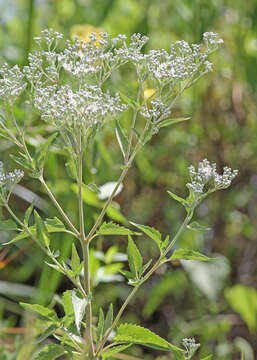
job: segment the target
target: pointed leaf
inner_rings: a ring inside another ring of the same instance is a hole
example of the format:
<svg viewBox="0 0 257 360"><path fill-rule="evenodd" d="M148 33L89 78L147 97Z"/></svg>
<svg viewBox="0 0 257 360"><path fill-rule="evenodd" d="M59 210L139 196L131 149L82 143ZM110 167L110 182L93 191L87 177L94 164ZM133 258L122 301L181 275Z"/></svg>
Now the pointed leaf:
<svg viewBox="0 0 257 360"><path fill-rule="evenodd" d="M31 204L27 209L25 213L24 223L27 227L28 226L29 220L33 210L34 206L34 202L31 203Z"/></svg>
<svg viewBox="0 0 257 360"><path fill-rule="evenodd" d="M185 117L187 118L181 118L171 119L167 119L163 120L157 124L157 127L160 128L175 124L181 122L186 121L192 119L189 117Z"/></svg>
<svg viewBox="0 0 257 360"><path fill-rule="evenodd" d="M25 168L31 170L35 170L32 167L32 166L29 160L24 158L24 157L16 155L11 154L10 157L18 164Z"/></svg>
<svg viewBox="0 0 257 360"><path fill-rule="evenodd" d="M195 221L191 223L186 227L190 229L190 230L199 231L208 231L212 229L209 227L203 226L198 223L198 222Z"/></svg>
<svg viewBox="0 0 257 360"><path fill-rule="evenodd" d="M106 350L101 353L102 358L107 359L105 358L114 357L112 356L123 351L129 347L131 346L131 344L128 344L124 345L119 345Z"/></svg>
<svg viewBox="0 0 257 360"><path fill-rule="evenodd" d="M101 340L102 340L104 328L104 314L102 308L100 308L99 312L99 316L97 328L97 341L99 344Z"/></svg>
<svg viewBox="0 0 257 360"><path fill-rule="evenodd" d="M34 360L54 360L58 358L66 353L66 350L60 345L51 343L51 344L46 345L37 355Z"/></svg>
<svg viewBox="0 0 257 360"><path fill-rule="evenodd" d="M52 143L58 134L57 132L48 137L48 138L44 143L40 145L39 149L35 156L35 159L38 167L41 169L43 168L48 155L49 149Z"/></svg>
<svg viewBox="0 0 257 360"><path fill-rule="evenodd" d="M58 327L56 324L51 324L35 341L36 344L38 344L48 338Z"/></svg>
<svg viewBox="0 0 257 360"><path fill-rule="evenodd" d="M0 231L4 231L17 230L17 226L15 222L13 220L9 219L8 220L4 220L0 221Z"/></svg>
<svg viewBox="0 0 257 360"><path fill-rule="evenodd" d="M184 260L189 260L206 261L211 261L215 259L211 258L210 258L196 251L192 250L183 249L174 250L174 251L172 255L169 260L175 260L179 259Z"/></svg>
<svg viewBox="0 0 257 360"><path fill-rule="evenodd" d="M139 277L141 277L146 271L149 267L152 262L152 259L151 259L144 265L143 266L140 271Z"/></svg>
<svg viewBox="0 0 257 360"><path fill-rule="evenodd" d="M113 320L113 307L112 302L109 306L109 308L107 313L106 318L104 322L104 334L106 333L108 329L112 326Z"/></svg>
<svg viewBox="0 0 257 360"><path fill-rule="evenodd" d="M201 359L202 360L211 360L212 359L212 355L210 355L206 357Z"/></svg>
<svg viewBox="0 0 257 360"><path fill-rule="evenodd" d="M161 236L160 232L156 229L152 227L144 225L137 224L133 222L129 222L133 225L138 228L142 231L152 239L155 241L159 248L161 248Z"/></svg>
<svg viewBox="0 0 257 360"><path fill-rule="evenodd" d="M88 298L81 298L78 294L76 290L73 290L72 293L72 303L74 311L75 319L75 323L78 331L80 334L80 331L81 323L85 314L85 310L88 303Z"/></svg>
<svg viewBox="0 0 257 360"><path fill-rule="evenodd" d="M129 266L132 273L136 277L138 277L138 274L142 267L143 263L142 257L139 251L130 235L128 235L128 245L127 250Z"/></svg>
<svg viewBox="0 0 257 360"><path fill-rule="evenodd" d="M117 224L113 222L107 222L109 223L104 222L98 230L97 233L99 235L140 235L140 233L137 233L124 227Z"/></svg>
<svg viewBox="0 0 257 360"><path fill-rule="evenodd" d="M44 318L48 320L54 321L54 322L58 321L58 318L54 310L48 308L40 305L38 304L29 304L20 302L20 305L26 309L30 310L37 313L38 314Z"/></svg>
<svg viewBox="0 0 257 360"><path fill-rule="evenodd" d="M45 224L35 209L34 211L34 216L36 227L36 231L38 238L42 244L43 244L48 248L49 248L50 242L50 240L48 236L48 232Z"/></svg>
<svg viewBox="0 0 257 360"><path fill-rule="evenodd" d="M73 242L72 247L72 270L75 274L79 275L81 271L80 266L80 259L79 257L75 246Z"/></svg>
<svg viewBox="0 0 257 360"><path fill-rule="evenodd" d="M159 350L168 351L172 351L177 354L183 354L183 350L180 349L167 342L167 341L149 330L137 325L131 324L122 324L118 327L116 336L113 340L118 343L122 342L126 342L136 344L140 344L152 348Z"/></svg>
<svg viewBox="0 0 257 360"><path fill-rule="evenodd" d="M70 315L74 314L74 311L72 301L72 290L68 290L64 292L62 298L63 303L64 311L66 315Z"/></svg>
<svg viewBox="0 0 257 360"><path fill-rule="evenodd" d="M116 136L121 150L124 158L125 159L128 146L128 139L120 125L119 121L117 119L116 124Z"/></svg>
<svg viewBox="0 0 257 360"><path fill-rule="evenodd" d="M169 191L166 192L175 200L181 203L184 207L188 209L189 208L189 204L188 204L187 200L184 199L173 193Z"/></svg>

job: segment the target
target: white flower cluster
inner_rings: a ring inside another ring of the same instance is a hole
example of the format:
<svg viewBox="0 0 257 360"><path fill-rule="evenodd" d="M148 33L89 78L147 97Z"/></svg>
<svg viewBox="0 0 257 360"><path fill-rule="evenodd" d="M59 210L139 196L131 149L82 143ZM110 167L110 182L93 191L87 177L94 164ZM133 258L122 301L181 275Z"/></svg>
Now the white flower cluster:
<svg viewBox="0 0 257 360"><path fill-rule="evenodd" d="M186 355L187 359L189 359L193 356L196 351L200 346L200 344L195 342L195 339L193 338L184 338L182 341L182 343L186 350Z"/></svg>
<svg viewBox="0 0 257 360"><path fill-rule="evenodd" d="M120 103L119 95L111 96L109 92L103 93L99 87L95 86L84 86L75 92L72 89L69 85L64 85L59 88L55 85L54 85L36 89L35 106L39 111L43 119L53 123L58 128L66 127L72 130L76 130L76 128L80 127L85 130L89 129L91 126L103 123L104 119L116 116L120 112L126 110L126 105Z"/></svg>
<svg viewBox="0 0 257 360"><path fill-rule="evenodd" d="M17 65L11 68L6 64L4 64L0 69L0 98L1 102L8 103L12 105L20 94L23 92L26 87L26 83L24 80L24 76L23 74Z"/></svg>
<svg viewBox="0 0 257 360"><path fill-rule="evenodd" d="M209 50L210 51L214 50L219 46L223 44L223 39L219 38L218 34L217 34L213 32L207 32L203 34L203 39Z"/></svg>
<svg viewBox="0 0 257 360"><path fill-rule="evenodd" d="M223 174L218 174L216 170L216 163L211 164L207 159L205 159L199 163L197 171L193 165L189 166L189 171L191 182L187 183L187 187L192 190L195 195L199 197L204 193L204 189L205 185L209 185L211 190L215 190L224 189L230 186L233 179L237 176L238 172L237 170L232 170L228 167L223 167Z"/></svg>
<svg viewBox="0 0 257 360"><path fill-rule="evenodd" d="M22 178L24 176L24 172L18 169L16 169L12 172L6 173L4 172L3 163L4 162L0 161L0 187L11 185L18 183Z"/></svg>

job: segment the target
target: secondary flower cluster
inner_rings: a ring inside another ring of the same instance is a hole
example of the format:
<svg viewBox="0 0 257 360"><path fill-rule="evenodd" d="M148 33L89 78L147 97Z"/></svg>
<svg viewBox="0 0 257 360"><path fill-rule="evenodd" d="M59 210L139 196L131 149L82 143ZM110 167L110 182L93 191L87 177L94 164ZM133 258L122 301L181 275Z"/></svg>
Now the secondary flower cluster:
<svg viewBox="0 0 257 360"><path fill-rule="evenodd" d="M237 176L238 172L237 170L233 170L228 167L223 167L223 174L218 174L216 170L216 163L211 164L207 159L202 160L204 161L199 162L197 171L193 165L189 166L189 171L191 182L187 183L187 187L192 190L194 194L198 197L204 193L206 185L209 185L209 190L215 190L224 189L230 186L233 179Z"/></svg>
<svg viewBox="0 0 257 360"><path fill-rule="evenodd" d="M191 359L191 358L199 347L200 347L200 344L195 342L195 339L193 338L184 338L182 341L182 343L186 350L186 353L187 359Z"/></svg>
<svg viewBox="0 0 257 360"><path fill-rule="evenodd" d="M24 175L24 172L18 169L15 169L13 172L5 173L3 166L3 162L1 160L0 162L0 187L9 186L17 183L21 180Z"/></svg>
<svg viewBox="0 0 257 360"><path fill-rule="evenodd" d="M14 105L13 104L19 95L23 92L26 87L26 84L24 80L24 76L23 74L17 65L11 68L6 64L4 64L0 69L0 98L1 102L5 103L9 103L10 105Z"/></svg>

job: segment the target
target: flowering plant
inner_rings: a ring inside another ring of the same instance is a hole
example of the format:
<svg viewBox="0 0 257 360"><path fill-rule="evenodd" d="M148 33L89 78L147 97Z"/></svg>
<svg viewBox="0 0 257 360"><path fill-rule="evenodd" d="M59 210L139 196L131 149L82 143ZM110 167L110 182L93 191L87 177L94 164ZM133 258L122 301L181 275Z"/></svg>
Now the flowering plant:
<svg viewBox="0 0 257 360"><path fill-rule="evenodd" d="M188 119L184 118L170 118L173 106L184 91L213 68L208 59L210 54L218 48L222 41L215 33L204 33L202 45L176 41L169 50L152 50L146 53L142 50L148 38L135 33L128 42L124 34L111 39L107 33L92 34L87 42L76 40L63 42L63 35L51 30L42 31L42 36L35 38L39 49L28 56L28 65L21 69L17 66L11 68L4 64L0 70L0 90L2 107L1 120L1 135L16 144L19 149L19 155L12 155L13 160L27 171L28 175L39 181L58 211L61 218L43 219L31 203L22 221L11 209L9 200L15 185L21 180L24 174L22 169L6 173L1 162L0 167L0 189L1 205L5 207L13 219L3 221L19 233L9 243L30 237L50 259L48 265L66 276L75 287L63 294L62 301L64 316L59 318L54 309L34 304L20 303L23 307L39 314L43 320L41 341L53 334L58 342L41 347L35 359L55 359L66 353L69 359L98 359L113 358L134 344L138 344L155 349L170 352L173 360L191 359L199 345L192 339L184 339L184 350L170 343L149 330L134 324L118 324L125 309L142 284L163 264L175 260L187 259L208 261L212 259L196 251L178 248L171 253L176 242L185 229L201 228L197 222L191 222L196 207L211 193L217 190L227 188L237 173L226 166L221 175L217 173L216 166L205 159L199 163L197 168L189 166L190 181L187 185L189 194L186 200L168 191L170 196L185 207L186 218L173 238L165 237L155 228L130 222L140 233L112 222L102 222L138 152L160 129ZM119 271L133 289L114 318L111 303L106 316L100 308L96 324L92 314L92 303L94 299L90 266L90 248L95 237L108 235L127 236L128 240L127 250L128 270ZM86 234L83 198L86 187L85 166L89 149L106 123L115 120L115 131L123 160L120 177L115 183L109 196L90 231ZM49 151L54 143L64 148L68 161L69 170L75 179L78 204L78 229L45 181L44 168ZM16 118L13 107L19 97L23 99L28 114L37 113L49 126L50 131L55 131L32 153L28 147L27 130L30 119L21 124ZM137 91L134 100L121 92L113 91L112 75L121 70L125 65L134 67L137 84ZM78 241L73 243L71 259L65 262L59 260L59 253L54 250L50 235L55 232L65 232ZM142 233L154 240L159 250L159 257L153 265L151 258L145 265L133 237ZM129 129L122 121L122 114L128 110L132 113ZM148 97L144 90L145 83L153 89ZM76 245L81 244L81 259Z"/></svg>

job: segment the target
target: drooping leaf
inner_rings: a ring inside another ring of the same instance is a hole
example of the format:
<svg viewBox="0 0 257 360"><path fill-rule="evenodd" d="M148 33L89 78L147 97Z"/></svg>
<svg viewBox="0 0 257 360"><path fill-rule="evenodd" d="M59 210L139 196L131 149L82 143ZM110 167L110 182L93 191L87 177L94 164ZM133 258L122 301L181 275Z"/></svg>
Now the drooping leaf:
<svg viewBox="0 0 257 360"><path fill-rule="evenodd" d="M9 219L7 220L1 220L0 223L0 231L4 231L17 230L17 226L15 222L13 220Z"/></svg>
<svg viewBox="0 0 257 360"><path fill-rule="evenodd" d="M50 242L47 229L45 224L35 209L34 211L34 217L36 226L36 230L37 236L41 243L45 245L48 249L49 248Z"/></svg>
<svg viewBox="0 0 257 360"><path fill-rule="evenodd" d="M225 290L225 297L232 309L238 313L245 322L251 332L257 331L257 291L255 288L243 285L236 285L232 287Z"/></svg>
<svg viewBox="0 0 257 360"><path fill-rule="evenodd" d="M119 343L121 342L135 344L140 344L154 349L166 351L171 351L175 354L183 354L183 350L171 344L164 339L149 330L137 325L133 324L122 324L117 328L117 333L113 341Z"/></svg>
<svg viewBox="0 0 257 360"><path fill-rule="evenodd" d="M194 221L188 225L187 224L187 228L191 229L189 230L200 231L207 231L211 230L211 228L204 226L195 221Z"/></svg>
<svg viewBox="0 0 257 360"><path fill-rule="evenodd" d="M184 260L189 260L206 261L211 261L215 259L211 258L210 258L196 251L192 250L183 249L174 250L174 251L172 255L169 260L175 260L179 259Z"/></svg>
<svg viewBox="0 0 257 360"><path fill-rule="evenodd" d="M160 121L157 125L158 128L160 128L172 125L180 122L187 121L191 119L190 117L185 117L187 118L181 118L171 119L167 119Z"/></svg>
<svg viewBox="0 0 257 360"><path fill-rule="evenodd" d="M159 248L161 248L161 236L160 232L156 229L152 227L144 225L137 224L133 222L129 222L133 225L142 231L152 239L155 241Z"/></svg>
<svg viewBox="0 0 257 360"><path fill-rule="evenodd" d="M58 134L57 132L48 137L48 139L43 143L42 143L38 149L38 150L35 155L36 165L37 163L38 168L42 169L44 166L48 155L49 149L54 140Z"/></svg>
<svg viewBox="0 0 257 360"><path fill-rule="evenodd" d="M104 327L104 314L102 308L100 308L99 313L98 323L97 328L97 339L98 343L100 343L102 339L103 335Z"/></svg>
<svg viewBox="0 0 257 360"><path fill-rule="evenodd" d="M103 334L105 334L112 325L113 321L113 307L112 302L109 306L109 307L104 323L104 327Z"/></svg>
<svg viewBox="0 0 257 360"><path fill-rule="evenodd" d="M37 354L37 355L34 360L54 360L58 358L66 353L66 350L60 345L51 343L47 345Z"/></svg>
<svg viewBox="0 0 257 360"><path fill-rule="evenodd" d="M134 277L138 278L138 274L142 267L143 263L142 257L138 249L130 235L128 235L128 244L127 248L128 260L129 266L132 274L134 274Z"/></svg>
<svg viewBox="0 0 257 360"><path fill-rule="evenodd" d="M88 303L88 298L81 298L78 294L76 290L73 290L72 293L72 303L74 311L75 320L76 328L77 326L77 330L80 334L80 331L81 323L85 314L85 310Z"/></svg>
<svg viewBox="0 0 257 360"><path fill-rule="evenodd" d="M117 119L116 124L116 136L122 153L125 160L127 150L128 148L128 141L127 137L124 132L120 125L119 121Z"/></svg>
<svg viewBox="0 0 257 360"><path fill-rule="evenodd" d="M107 222L109 223L104 222L98 230L97 233L99 235L140 235L140 233L133 232L133 231L128 229L113 222Z"/></svg>
<svg viewBox="0 0 257 360"><path fill-rule="evenodd" d="M32 304L24 303L20 302L20 305L26 309L30 310L37 313L38 314L42 317L48 320L50 320L54 322L58 322L58 318L54 310L40 305L38 304Z"/></svg>
<svg viewBox="0 0 257 360"><path fill-rule="evenodd" d="M129 347L131 346L131 344L128 344L124 345L119 345L106 350L101 353L102 358L107 359L105 358L114 357L112 356L123 351Z"/></svg>

